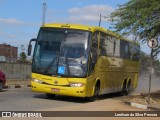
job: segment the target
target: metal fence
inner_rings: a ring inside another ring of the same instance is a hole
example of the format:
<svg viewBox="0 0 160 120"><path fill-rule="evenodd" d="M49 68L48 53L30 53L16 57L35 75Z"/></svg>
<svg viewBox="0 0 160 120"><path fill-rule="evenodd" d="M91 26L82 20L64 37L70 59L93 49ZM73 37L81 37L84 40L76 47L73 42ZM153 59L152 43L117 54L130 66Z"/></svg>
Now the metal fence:
<svg viewBox="0 0 160 120"><path fill-rule="evenodd" d="M0 62L0 70L1 70L6 74L6 78L9 79L22 79L22 80L26 79L30 79L31 73L31 64L23 63L8 63Z"/></svg>

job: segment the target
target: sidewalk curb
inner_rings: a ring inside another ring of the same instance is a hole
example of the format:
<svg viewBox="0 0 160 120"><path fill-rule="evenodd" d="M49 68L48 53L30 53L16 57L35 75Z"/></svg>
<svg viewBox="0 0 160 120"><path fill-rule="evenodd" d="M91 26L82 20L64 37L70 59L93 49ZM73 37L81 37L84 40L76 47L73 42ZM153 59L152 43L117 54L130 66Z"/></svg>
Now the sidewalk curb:
<svg viewBox="0 0 160 120"><path fill-rule="evenodd" d="M28 87L31 87L31 85L14 85L10 86L4 86L3 89L7 89L16 88Z"/></svg>
<svg viewBox="0 0 160 120"><path fill-rule="evenodd" d="M160 111L160 108L157 108L149 105L145 105L137 103L126 101L124 101L124 104L134 107L141 108L141 109L145 109L157 111Z"/></svg>

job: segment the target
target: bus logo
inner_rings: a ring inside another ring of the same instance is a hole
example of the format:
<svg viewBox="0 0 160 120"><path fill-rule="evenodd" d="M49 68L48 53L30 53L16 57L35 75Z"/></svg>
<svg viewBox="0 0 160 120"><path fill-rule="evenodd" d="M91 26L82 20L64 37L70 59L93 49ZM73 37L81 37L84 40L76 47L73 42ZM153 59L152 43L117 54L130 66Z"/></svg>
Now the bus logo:
<svg viewBox="0 0 160 120"><path fill-rule="evenodd" d="M57 85L58 83L58 81L54 81L54 84Z"/></svg>

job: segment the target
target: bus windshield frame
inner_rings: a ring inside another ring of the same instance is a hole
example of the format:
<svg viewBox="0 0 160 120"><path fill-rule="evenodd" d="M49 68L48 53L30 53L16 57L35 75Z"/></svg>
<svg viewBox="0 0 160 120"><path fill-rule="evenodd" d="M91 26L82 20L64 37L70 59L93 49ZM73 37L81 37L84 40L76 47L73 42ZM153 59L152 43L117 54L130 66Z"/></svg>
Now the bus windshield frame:
<svg viewBox="0 0 160 120"><path fill-rule="evenodd" d="M88 31L82 30L58 28L42 27L39 32L36 43L33 58L32 68L32 72L35 73L51 76L72 77L78 77L82 78L87 76L88 65L89 49L89 40L92 32Z"/></svg>

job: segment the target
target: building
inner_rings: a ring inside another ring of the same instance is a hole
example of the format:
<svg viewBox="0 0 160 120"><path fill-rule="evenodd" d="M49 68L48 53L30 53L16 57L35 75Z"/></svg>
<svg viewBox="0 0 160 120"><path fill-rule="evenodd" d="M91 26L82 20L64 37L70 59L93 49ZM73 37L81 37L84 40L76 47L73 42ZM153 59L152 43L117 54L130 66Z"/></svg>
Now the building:
<svg viewBox="0 0 160 120"><path fill-rule="evenodd" d="M2 56L4 61L4 58L6 62L15 62L17 60L18 54L18 47L15 47L10 45L4 44L0 44L0 55L2 59Z"/></svg>
<svg viewBox="0 0 160 120"><path fill-rule="evenodd" d="M6 61L6 57L4 56L0 56L0 62L5 62Z"/></svg>

